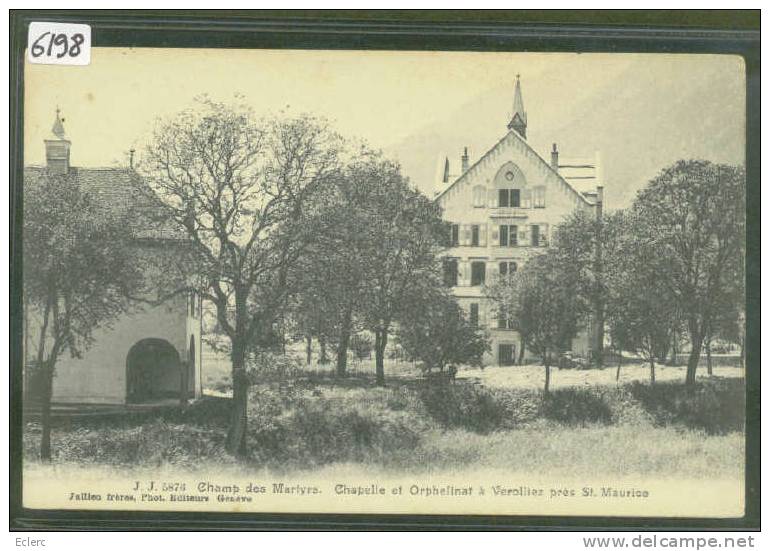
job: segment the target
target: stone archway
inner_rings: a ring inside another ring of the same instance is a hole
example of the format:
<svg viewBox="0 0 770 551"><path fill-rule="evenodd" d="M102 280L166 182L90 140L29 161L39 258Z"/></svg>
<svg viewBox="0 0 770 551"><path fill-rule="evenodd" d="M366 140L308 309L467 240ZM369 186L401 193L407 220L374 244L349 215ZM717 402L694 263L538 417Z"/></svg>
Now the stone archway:
<svg viewBox="0 0 770 551"><path fill-rule="evenodd" d="M141 403L168 398L178 398L180 393L180 359L177 350L166 340L155 338L148 338L139 341L132 346L128 353L126 361L126 385L127 403Z"/></svg>

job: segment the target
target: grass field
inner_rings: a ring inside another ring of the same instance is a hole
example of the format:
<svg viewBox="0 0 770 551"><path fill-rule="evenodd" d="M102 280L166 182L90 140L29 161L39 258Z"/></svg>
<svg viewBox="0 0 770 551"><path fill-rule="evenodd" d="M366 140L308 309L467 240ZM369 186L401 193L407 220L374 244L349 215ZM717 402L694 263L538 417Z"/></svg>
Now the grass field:
<svg viewBox="0 0 770 551"><path fill-rule="evenodd" d="M113 468L166 467L188 471L228 468L250 471L292 472L328 470L435 473L488 469L570 476L597 474L742 478L744 456L744 385L739 368L716 368L714 377L701 377L694 390L683 387L683 368L660 368L656 386L647 384L648 371L642 366L624 366L619 384L613 367L602 370L554 370L551 396L542 396L542 367L530 366L463 371L455 384L430 384L415 377L408 364L403 364L403 371L390 379L387 388L375 387L370 374L356 371L347 379L335 379L327 369L308 372L290 381L254 385L250 393L249 456L238 463L222 451L227 425L228 399L209 396L185 410L138 413L118 419L60 420L53 432L55 462ZM34 468L40 426L31 422L26 426L25 455Z"/></svg>

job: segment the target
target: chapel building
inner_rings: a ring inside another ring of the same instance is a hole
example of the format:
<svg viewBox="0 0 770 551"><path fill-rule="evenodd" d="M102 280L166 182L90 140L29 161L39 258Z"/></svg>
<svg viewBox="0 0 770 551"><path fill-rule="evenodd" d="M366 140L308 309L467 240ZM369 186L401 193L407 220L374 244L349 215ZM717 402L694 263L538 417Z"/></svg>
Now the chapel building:
<svg viewBox="0 0 770 551"><path fill-rule="evenodd" d="M156 300L165 294L156 289L143 300L131 300L129 309L112 322L109 327L97 327L93 333L93 342L77 359L67 353L60 355L55 368L52 402L74 404L139 404L200 397L202 392L201 369L202 310L200 293L191 287L161 300ZM86 168L72 166L70 162L71 141L66 138L63 122L58 109L50 138L45 140L46 166L26 166L24 170L25 184L48 174L75 179L83 192L89 193L101 209L120 209L131 214L133 241L137 258L142 260L143 270L158 272L186 246L184 234L158 215L157 208L148 198L148 188L133 166L117 168ZM36 351L42 315L25 299L24 316L24 389L26 398L34 402L40 391L39 371L35 370ZM24 270L34 270L35 266L24 266ZM155 272L152 281L159 281Z"/></svg>

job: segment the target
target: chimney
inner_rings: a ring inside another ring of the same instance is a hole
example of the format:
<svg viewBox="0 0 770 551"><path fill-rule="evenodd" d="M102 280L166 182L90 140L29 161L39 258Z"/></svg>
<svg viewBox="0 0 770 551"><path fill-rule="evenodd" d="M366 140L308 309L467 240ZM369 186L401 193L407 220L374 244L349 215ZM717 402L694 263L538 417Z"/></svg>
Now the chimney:
<svg viewBox="0 0 770 551"><path fill-rule="evenodd" d="M448 157L445 157L444 169L443 174L442 182L444 183L448 183L449 181L449 162Z"/></svg>
<svg viewBox="0 0 770 551"><path fill-rule="evenodd" d="M558 172L559 166L559 154L556 143L553 143L551 154L551 167L554 171Z"/></svg>
<svg viewBox="0 0 770 551"><path fill-rule="evenodd" d="M603 186L599 185L596 189L596 220L600 222L603 217Z"/></svg>
<svg viewBox="0 0 770 551"><path fill-rule="evenodd" d="M49 139L44 140L46 151L46 165L50 172L57 174L68 174L70 166L70 152L71 142L65 138L65 133L63 125L64 120L60 116L60 111L57 107L55 121L52 130L53 136Z"/></svg>
<svg viewBox="0 0 770 551"><path fill-rule="evenodd" d="M464 152L461 158L461 162L462 172L463 174L468 171L469 165L468 149L467 146L464 148Z"/></svg>

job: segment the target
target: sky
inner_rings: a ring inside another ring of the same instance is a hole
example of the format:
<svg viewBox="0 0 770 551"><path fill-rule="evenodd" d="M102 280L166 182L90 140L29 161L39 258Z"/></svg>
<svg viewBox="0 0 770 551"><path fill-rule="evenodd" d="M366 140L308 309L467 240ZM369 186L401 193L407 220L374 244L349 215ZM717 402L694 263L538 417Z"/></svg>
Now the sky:
<svg viewBox="0 0 770 551"><path fill-rule="evenodd" d="M363 139L400 162L406 175L428 195L433 190L437 157L447 155L457 164L463 147L468 146L472 163L505 134L512 108L515 77L520 75L528 121L528 141L545 159L556 142L563 158L592 156L598 151L602 160L607 208L626 207L640 188L661 169L680 158L701 158L734 164L744 163L745 137L745 72L742 60L736 56L648 54L592 54L465 52L416 52L94 48L89 67L27 65L25 71L25 164L44 164L44 139L49 138L57 106L61 109L67 136L72 142L71 163L76 166L126 166L130 148L141 150L158 118L165 118L194 105L196 97L205 94L217 101L232 101L237 93L259 114L308 112L328 118L342 135Z"/></svg>

